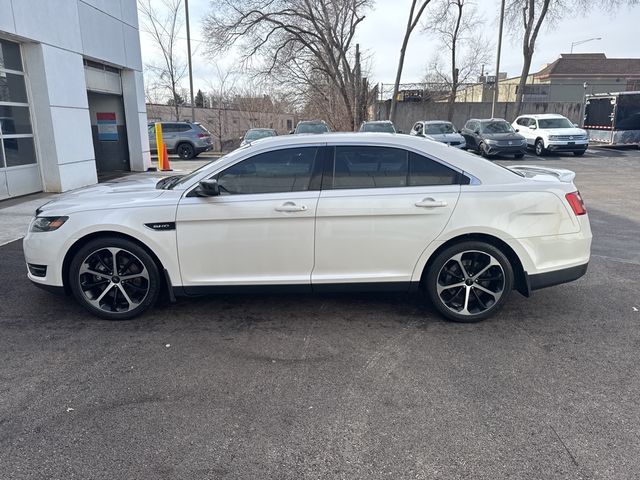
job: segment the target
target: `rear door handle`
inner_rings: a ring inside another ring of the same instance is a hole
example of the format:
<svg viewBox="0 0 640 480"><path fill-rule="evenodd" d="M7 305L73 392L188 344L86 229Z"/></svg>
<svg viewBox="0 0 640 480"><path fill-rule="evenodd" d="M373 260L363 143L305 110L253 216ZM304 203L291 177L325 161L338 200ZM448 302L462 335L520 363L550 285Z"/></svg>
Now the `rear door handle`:
<svg viewBox="0 0 640 480"><path fill-rule="evenodd" d="M306 211L308 206L304 205L297 205L293 202L285 202L284 204L276 208L275 210L279 212L295 212Z"/></svg>
<svg viewBox="0 0 640 480"><path fill-rule="evenodd" d="M448 202L444 201L436 200L433 198L426 198L421 201L415 203L416 208L417 207L427 208L446 207Z"/></svg>

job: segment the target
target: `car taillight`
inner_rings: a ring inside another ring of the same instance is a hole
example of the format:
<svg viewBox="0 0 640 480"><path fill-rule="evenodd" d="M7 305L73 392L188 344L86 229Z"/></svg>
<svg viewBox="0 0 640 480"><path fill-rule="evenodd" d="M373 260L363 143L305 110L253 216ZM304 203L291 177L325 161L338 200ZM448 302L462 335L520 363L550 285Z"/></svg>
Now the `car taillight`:
<svg viewBox="0 0 640 480"><path fill-rule="evenodd" d="M576 216L583 215L587 213L586 208L583 201L579 191L566 194L566 198Z"/></svg>
<svg viewBox="0 0 640 480"><path fill-rule="evenodd" d="M199 138L203 138L208 137L211 135L204 133L198 133L197 136Z"/></svg>

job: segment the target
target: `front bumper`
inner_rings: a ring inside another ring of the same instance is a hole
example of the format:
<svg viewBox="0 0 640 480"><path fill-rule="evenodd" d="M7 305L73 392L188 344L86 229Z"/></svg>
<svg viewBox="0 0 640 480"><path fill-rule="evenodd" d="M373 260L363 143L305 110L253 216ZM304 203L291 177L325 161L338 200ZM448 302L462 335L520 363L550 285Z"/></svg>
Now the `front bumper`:
<svg viewBox="0 0 640 480"><path fill-rule="evenodd" d="M492 145L486 144L485 153L490 156L497 155L502 155L525 154L526 152L526 144L509 146L497 145Z"/></svg>
<svg viewBox="0 0 640 480"><path fill-rule="evenodd" d="M585 151L588 147L588 141L564 142L553 141L548 143L547 150L554 152L557 151Z"/></svg>

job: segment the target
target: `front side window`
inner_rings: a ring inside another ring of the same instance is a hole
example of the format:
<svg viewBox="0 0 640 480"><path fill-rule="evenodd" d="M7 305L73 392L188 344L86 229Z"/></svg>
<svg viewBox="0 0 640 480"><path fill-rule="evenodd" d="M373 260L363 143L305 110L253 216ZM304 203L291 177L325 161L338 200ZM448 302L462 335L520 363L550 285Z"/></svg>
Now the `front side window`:
<svg viewBox="0 0 640 480"><path fill-rule="evenodd" d="M233 165L216 176L222 195L231 194L254 194L308 191L316 160L317 147L302 147L271 151L256 155Z"/></svg>
<svg viewBox="0 0 640 480"><path fill-rule="evenodd" d="M517 119L516 123L519 125L524 126L526 126L525 127L529 125L529 119L525 117L524 117Z"/></svg>
<svg viewBox="0 0 640 480"><path fill-rule="evenodd" d="M379 188L388 188L412 186L447 185L458 183L459 173L429 158L402 149L387 147L361 146L335 147L333 174L333 189Z"/></svg>

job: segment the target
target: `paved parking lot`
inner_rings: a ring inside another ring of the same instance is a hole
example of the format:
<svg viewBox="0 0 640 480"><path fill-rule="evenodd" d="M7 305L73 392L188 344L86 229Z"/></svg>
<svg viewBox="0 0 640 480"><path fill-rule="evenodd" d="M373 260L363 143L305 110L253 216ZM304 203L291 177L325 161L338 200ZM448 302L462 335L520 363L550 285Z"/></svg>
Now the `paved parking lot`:
<svg viewBox="0 0 640 480"><path fill-rule="evenodd" d="M559 156L518 161L571 168L589 209L594 234L593 257L587 276L574 283L536 292L529 300L516 293L498 317L472 326L444 322L419 297L399 294L244 296L208 297L160 306L138 321L112 323L91 318L72 301L35 289L26 280L19 241L0 247L0 277L4 282L0 311L0 478L301 479L305 478L472 479L630 479L640 477L640 188L640 151L589 151L585 157Z"/></svg>

